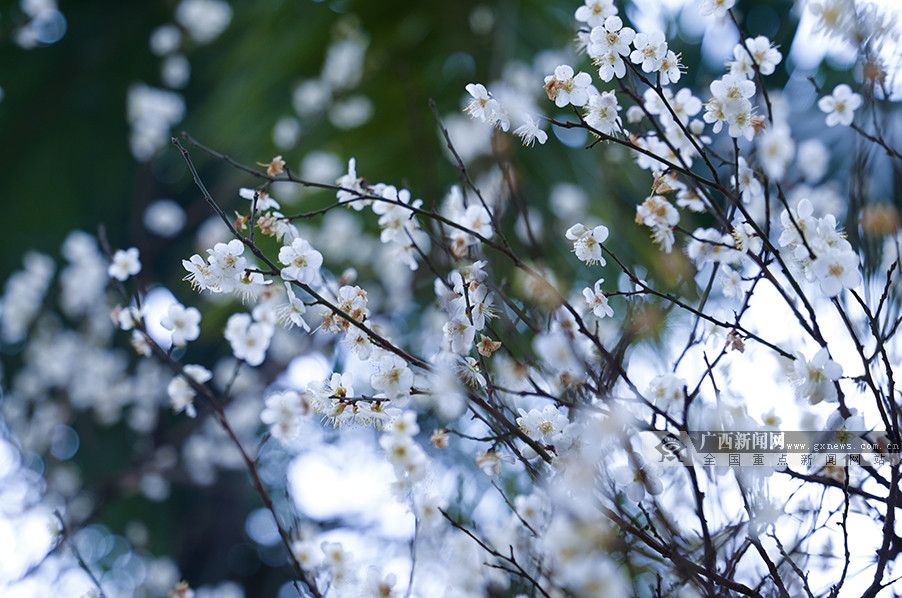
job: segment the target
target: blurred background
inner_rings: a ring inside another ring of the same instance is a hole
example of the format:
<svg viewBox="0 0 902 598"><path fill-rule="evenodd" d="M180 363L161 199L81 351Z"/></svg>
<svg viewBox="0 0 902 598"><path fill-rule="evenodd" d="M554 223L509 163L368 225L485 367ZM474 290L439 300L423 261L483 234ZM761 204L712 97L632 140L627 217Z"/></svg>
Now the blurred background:
<svg viewBox="0 0 902 598"><path fill-rule="evenodd" d="M679 251L662 258L643 230L633 225L636 199L647 197L650 182L621 150L578 151L592 141L584 136L552 133L548 144L524 149L513 136L497 136L464 116L467 83L504 81L524 87L548 115L553 111L542 90L542 78L563 62L591 66L573 51L576 2L556 0L425 2L413 0L231 0L146 1L72 0L56 4L51 0L0 1L0 169L3 196L4 250L0 255L0 281L21 267L23 254L31 249L59 258L62 241L75 228L94 235L102 224L113 248L138 246L144 267L137 284L147 292L161 283L187 305L194 301L180 262L221 238L204 227L211 214L168 136L186 131L200 142L249 166L282 155L291 171L310 180L331 183L346 171L351 156L367 183L385 182L408 188L429 207L437 206L460 177L445 148L429 103L432 99L475 177L503 164L534 221L538 246L515 240L523 254L553 266L571 258L562 239L570 215L588 213L617 232L616 248L666 283L677 284L691 266ZM86 414L68 422L81 441L76 451L26 460L32 468L48 474L61 463L73 468L92 496L87 523L138 544L154 555L170 555L193 586L235 580L251 595L275 595L290 576L259 503L240 468L201 486L195 476L173 471L157 491L136 478L139 463L177 459L159 448L180 445L191 432L185 419L166 413L138 442L125 421L98 423ZM830 90L854 56L825 42L794 44L800 12L784 1L738 1L741 30L769 36L785 57L770 80L771 89L781 90L791 112L807 111L817 99L809 75ZM701 18L694 2L651 0L624 7L620 15L637 29L661 28L688 69L678 86L692 87L704 102L708 83L722 74L737 39L734 27ZM259 182L188 146L205 184L228 214L247 207L237 190ZM315 209L334 202L334 195L278 186L271 190L286 214ZM191 351L198 364L222 342L214 324ZM22 344L3 347L5 371L11 375L22 362ZM335 272L360 261L352 239L331 265ZM822 120L792 123L801 139L822 132ZM432 283L426 275L414 294L430 297ZM892 179L875 184L892 197ZM274 457L273 472L284 471L285 462ZM359 226L375 232L374 218ZM117 554L112 547L97 559Z"/></svg>

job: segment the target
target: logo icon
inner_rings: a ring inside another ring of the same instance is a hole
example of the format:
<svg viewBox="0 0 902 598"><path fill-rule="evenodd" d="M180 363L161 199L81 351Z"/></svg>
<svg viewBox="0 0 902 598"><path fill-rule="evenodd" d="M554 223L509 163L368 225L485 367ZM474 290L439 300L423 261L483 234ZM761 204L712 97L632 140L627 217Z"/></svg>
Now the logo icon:
<svg viewBox="0 0 902 598"><path fill-rule="evenodd" d="M659 462L669 462L676 461L683 462L681 453L687 449L686 445L677 437L671 434L666 434L655 448L661 455Z"/></svg>

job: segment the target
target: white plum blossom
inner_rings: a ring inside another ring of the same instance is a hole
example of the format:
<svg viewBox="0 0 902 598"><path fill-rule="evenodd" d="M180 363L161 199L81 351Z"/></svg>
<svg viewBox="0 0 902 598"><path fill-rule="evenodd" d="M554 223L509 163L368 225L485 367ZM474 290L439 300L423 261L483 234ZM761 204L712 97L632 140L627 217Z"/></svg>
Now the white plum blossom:
<svg viewBox="0 0 902 598"><path fill-rule="evenodd" d="M306 306L303 301L296 297L290 282L285 282L287 299L287 303L276 307L275 313L280 322L286 323L289 327L293 326L297 326L309 332L310 328L303 316L306 312Z"/></svg>
<svg viewBox="0 0 902 598"><path fill-rule="evenodd" d="M285 442L297 436L300 431L301 424L313 409L307 399L307 395L293 390L285 390L269 395L265 400L265 406L260 416L261 422L268 426L270 434L281 442Z"/></svg>
<svg viewBox="0 0 902 598"><path fill-rule="evenodd" d="M356 168L356 158L349 158L347 173L343 175L336 180L336 185L342 188L336 192L337 200L343 202L349 202L348 205L358 212L371 203L371 200L357 199L360 195L366 195L366 190L363 184L363 179L357 175Z"/></svg>
<svg viewBox="0 0 902 598"><path fill-rule="evenodd" d="M754 228L748 221L734 222L733 237L735 243L736 249L744 253L759 254L763 246L763 241L757 234Z"/></svg>
<svg viewBox="0 0 902 598"><path fill-rule="evenodd" d="M131 276L138 274L141 270L141 264L139 258L139 249L132 247L126 250L117 250L114 254L108 269L108 273L110 277L123 282Z"/></svg>
<svg viewBox="0 0 902 598"><path fill-rule="evenodd" d="M827 348L823 347L808 361L801 352L796 352L791 379L796 388L796 397L806 399L812 406L822 401L833 402L837 401L837 394L835 382L841 378L843 371L841 365L830 359Z"/></svg>
<svg viewBox="0 0 902 598"><path fill-rule="evenodd" d="M647 394L654 402L659 407L666 410L676 409L678 410L682 408L685 397L684 389L687 384L685 380L671 373L666 373L653 378L649 384Z"/></svg>
<svg viewBox="0 0 902 598"><path fill-rule="evenodd" d="M827 113L826 122L827 126L833 127L839 124L845 126L850 126L854 119L854 111L862 105L862 97L858 94L853 92L849 86L845 84L840 84L835 87L832 94L821 98L818 102L818 106L822 112Z"/></svg>
<svg viewBox="0 0 902 598"><path fill-rule="evenodd" d="M570 421L564 408L553 405L546 405L541 411L534 409L527 412L523 409L518 409L520 416L516 420L518 427L530 438L546 446L551 447L557 455L561 456L570 449L579 434L580 425Z"/></svg>
<svg viewBox="0 0 902 598"><path fill-rule="evenodd" d="M604 92L591 96L588 101L587 108L584 118L585 122L591 127L601 133L607 135L611 134L621 127L621 122L618 113L621 109L613 92Z"/></svg>
<svg viewBox="0 0 902 598"><path fill-rule="evenodd" d="M356 322L364 322L367 318L369 313L367 305L368 297L367 292L359 286L344 285L340 287L337 295L336 304L339 310ZM322 329L329 332L347 331L354 326L347 319L327 308L323 308L323 314Z"/></svg>
<svg viewBox="0 0 902 598"><path fill-rule="evenodd" d="M745 46L742 43L734 45L733 54L734 59L727 63L730 75L742 78L750 79L754 78L755 73L754 64L754 60Z"/></svg>
<svg viewBox="0 0 902 598"><path fill-rule="evenodd" d="M753 107L749 100L755 93L756 88L754 82L737 75L729 74L720 79L713 81L710 86L712 97L705 106L706 112L703 117L705 122L714 123L713 131L717 134L721 129L724 122L728 125L730 137L738 137L743 136L750 141L754 136L754 126Z"/></svg>
<svg viewBox="0 0 902 598"><path fill-rule="evenodd" d="M550 100L554 101L557 107L562 108L568 105L579 107L584 106L589 100L589 89L591 85L591 77L588 73L582 72L575 74L573 68L568 65L559 65L555 69L553 74L546 76L544 88Z"/></svg>
<svg viewBox="0 0 902 598"><path fill-rule="evenodd" d="M239 196L250 201L253 209L258 212L263 212L270 209L280 210L280 204L275 200L263 189L239 188Z"/></svg>
<svg viewBox="0 0 902 598"><path fill-rule="evenodd" d="M722 233L712 228L705 229L699 228L692 232L692 239L687 246L686 253L699 268L708 261L729 264L738 264L743 254L734 247L735 240L730 233Z"/></svg>
<svg viewBox="0 0 902 598"><path fill-rule="evenodd" d="M782 60L782 54L775 48L767 37L763 36L758 36L754 38L749 38L745 40L745 45L762 75L770 75L774 73L776 65ZM734 51L734 57L737 52Z"/></svg>
<svg viewBox="0 0 902 598"><path fill-rule="evenodd" d="M428 457L421 447L408 435L404 434L384 433L380 439L380 444L386 452L386 457L394 469L398 482L405 485L409 485L424 478L426 474L426 467L428 463Z"/></svg>
<svg viewBox="0 0 902 598"><path fill-rule="evenodd" d="M180 375L173 377L168 385L167 391L173 411L176 413L183 411L190 417L196 417L196 410L194 406L195 390L184 376ZM186 375L199 384L203 384L212 378L212 372L199 365L190 364L184 366L183 370Z"/></svg>
<svg viewBox="0 0 902 598"><path fill-rule="evenodd" d="M393 590L396 583L396 574L390 573L383 578L382 573L376 566L370 566L367 571L366 579L361 589L361 598L391 598L400 595Z"/></svg>
<svg viewBox="0 0 902 598"><path fill-rule="evenodd" d="M585 0L584 5L577 8L574 16L577 21L584 22L590 27L594 27L599 25L612 15L616 15L617 9L614 4L614 0Z"/></svg>
<svg viewBox="0 0 902 598"><path fill-rule="evenodd" d="M625 74L625 64L622 57L630 55L630 45L635 37L635 32L632 28L623 27L621 18L612 15L606 18L603 24L595 27L590 31L587 53L599 68L599 76L603 81L608 82L615 76L621 79Z"/></svg>
<svg viewBox="0 0 902 598"><path fill-rule="evenodd" d="M235 359L240 359L252 366L259 366L263 361L274 332L272 325L262 322L252 322L251 315L244 313L236 313L229 317L224 336L229 342Z"/></svg>
<svg viewBox="0 0 902 598"><path fill-rule="evenodd" d="M454 353L461 354L465 354L469 352L475 339L476 329L465 316L461 315L454 318L443 326L444 343L447 349Z"/></svg>
<svg viewBox="0 0 902 598"><path fill-rule="evenodd" d="M641 66L642 70L647 73L658 71L662 66L667 55L668 47L663 32L654 30L651 34L637 33L633 41L634 49L630 55L630 58L633 63Z"/></svg>
<svg viewBox="0 0 902 598"><path fill-rule="evenodd" d="M766 128L757 139L757 155L765 174L774 181L781 181L795 156L795 142L792 137L789 127L785 123L779 122Z"/></svg>
<svg viewBox="0 0 902 598"><path fill-rule="evenodd" d="M421 431L417 422L417 415L415 411L409 410L405 410L394 417L385 428L386 432L414 437Z"/></svg>
<svg viewBox="0 0 902 598"><path fill-rule="evenodd" d="M395 242L405 246L410 243L409 235L419 228L416 220L412 218L412 211L404 206L410 206L414 208L419 208L423 201L419 199L412 201L410 191L406 189L398 189L392 185L380 185L374 187L374 193L389 201L375 201L372 206L373 212L379 216L378 223L381 228L380 239L383 243Z"/></svg>
<svg viewBox="0 0 902 598"><path fill-rule="evenodd" d="M244 245L239 239L234 239L227 243L216 243L213 248L207 249L208 257L206 261L197 254L193 255L189 260L183 260L182 264L189 273L184 279L191 283L192 287L217 293L224 292L231 292L236 289L240 277L244 275L248 260L242 255L244 251Z"/></svg>
<svg viewBox="0 0 902 598"><path fill-rule="evenodd" d="M127 331L134 329L140 323L144 316L145 310L134 306L123 307L118 305L112 310L111 317L120 330Z"/></svg>
<svg viewBox="0 0 902 598"><path fill-rule="evenodd" d="M504 131L508 130L510 126L510 119L504 107L493 97L489 93L482 84L471 83L466 86L466 91L470 94L471 98L466 107L466 112L473 118L500 128Z"/></svg>
<svg viewBox="0 0 902 598"><path fill-rule="evenodd" d="M829 297L835 297L845 288L853 289L859 285L862 279L859 270L859 259L857 254L853 251L831 248L817 256L810 264L811 271L818 280L822 291Z"/></svg>
<svg viewBox="0 0 902 598"><path fill-rule="evenodd" d="M722 18L726 16L727 12L732 8L735 3L735 0L702 0L699 10L702 16L706 16L713 15L718 18Z"/></svg>
<svg viewBox="0 0 902 598"><path fill-rule="evenodd" d="M548 134L540 128L539 120L534 120L530 114L523 114L523 123L513 132L521 138L523 145L527 146L531 146L537 141L542 145L548 140Z"/></svg>
<svg viewBox="0 0 902 598"><path fill-rule="evenodd" d="M638 453L632 453L629 466L618 470L614 472L614 479L622 485L628 499L634 502L641 502L647 493L651 495L657 495L663 493L664 487L660 479L660 473L655 465L646 463L642 455Z"/></svg>
<svg viewBox="0 0 902 598"><path fill-rule="evenodd" d="M682 66L678 56L672 50L668 50L666 53L658 70L661 85L669 85L678 82L682 74Z"/></svg>
<svg viewBox="0 0 902 598"><path fill-rule="evenodd" d="M827 172L830 159L830 153L824 143L817 139L810 139L799 143L796 159L796 166L804 178L806 183L815 183L821 180Z"/></svg>
<svg viewBox="0 0 902 598"><path fill-rule="evenodd" d="M725 296L731 298L738 298L742 297L743 291L741 284L742 280L741 274L739 271L732 268L726 267L718 277L718 281L722 288Z"/></svg>
<svg viewBox="0 0 902 598"><path fill-rule="evenodd" d="M377 372L371 376L370 383L374 390L384 393L386 397L392 400L405 399L409 397L414 377L412 372L405 361L395 354L385 352L377 363Z"/></svg>
<svg viewBox="0 0 902 598"><path fill-rule="evenodd" d="M232 8L228 3L221 0L182 0L175 12L175 20L186 29L193 39L202 45L211 42L223 32L232 20Z"/></svg>
<svg viewBox="0 0 902 598"><path fill-rule="evenodd" d="M188 341L192 341L197 339L200 333L200 329L199 324L201 320L201 313L196 307L186 307L179 303L173 303L168 308L166 314L162 319L160 323L162 327L171 332L171 340L174 346L184 347Z"/></svg>
<svg viewBox="0 0 902 598"><path fill-rule="evenodd" d="M582 292L584 298L588 306L597 318L613 317L614 313L612 308L609 305L607 295L601 290L601 286L605 279L598 279L594 285L594 289L586 287Z"/></svg>
<svg viewBox="0 0 902 598"><path fill-rule="evenodd" d="M665 252L670 252L674 243L673 228L679 223L679 212L662 196L652 195L637 207L636 222L652 228L652 236L655 242L661 245Z"/></svg>
<svg viewBox="0 0 902 598"><path fill-rule="evenodd" d="M579 222L571 227L566 232L566 238L574 242L574 251L578 259L585 262L590 265L596 263L604 266L606 262L602 255L602 248L601 244L608 238L609 232L606 226L600 225L590 229Z"/></svg>
<svg viewBox="0 0 902 598"><path fill-rule="evenodd" d="M807 240L812 233L817 230L817 219L812 216L813 212L813 204L806 198L800 201L795 209L787 211L785 209L781 214L781 218L782 232L778 242L780 246L792 249L799 245L803 245L803 236Z"/></svg>
<svg viewBox="0 0 902 598"><path fill-rule="evenodd" d="M310 284L317 280L323 260L322 254L313 248L308 241L302 238L295 238L291 244L280 248L278 259L286 267L282 269L280 275L286 281L294 280L302 284Z"/></svg>

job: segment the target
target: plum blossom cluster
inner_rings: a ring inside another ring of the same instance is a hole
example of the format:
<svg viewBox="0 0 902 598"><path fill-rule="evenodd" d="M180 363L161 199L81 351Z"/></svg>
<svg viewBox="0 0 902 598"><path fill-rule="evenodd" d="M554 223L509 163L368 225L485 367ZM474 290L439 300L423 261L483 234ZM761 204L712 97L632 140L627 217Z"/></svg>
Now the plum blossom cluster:
<svg viewBox="0 0 902 598"><path fill-rule="evenodd" d="M488 275L485 268L488 262L481 260L452 271L449 281L436 279L434 285L436 295L442 308L448 319L442 328L444 340L443 349L461 356L469 354L474 344L476 333L484 329L487 321L495 316L493 294L485 283Z"/></svg>
<svg viewBox="0 0 902 598"><path fill-rule="evenodd" d="M533 409L528 412L521 408L519 411L520 415L516 420L518 427L531 438L542 444L544 448L559 456L565 455L570 449L574 442L578 442L581 424L570 421L564 409L552 405L548 405L541 410ZM536 455L526 446L527 455L532 456Z"/></svg>
<svg viewBox="0 0 902 598"><path fill-rule="evenodd" d="M810 282L817 282L822 292L829 297L835 297L841 293L844 288L853 289L859 285L862 279L859 270L859 256L837 225L836 219L831 213L817 219L813 214L813 204L807 199L802 199L795 209L785 210L781 213L782 232L779 239L780 246L785 248L790 257L790 265L800 270Z"/></svg>
<svg viewBox="0 0 902 598"><path fill-rule="evenodd" d="M743 137L750 141L754 138L756 125L761 127L762 123L761 118L753 114L754 108L750 100L756 93L756 87L754 81L732 74L727 74L723 78L713 81L710 86L711 98L706 104L704 118L705 122L713 124L713 133L719 133L725 123L728 128L728 134L735 138Z"/></svg>

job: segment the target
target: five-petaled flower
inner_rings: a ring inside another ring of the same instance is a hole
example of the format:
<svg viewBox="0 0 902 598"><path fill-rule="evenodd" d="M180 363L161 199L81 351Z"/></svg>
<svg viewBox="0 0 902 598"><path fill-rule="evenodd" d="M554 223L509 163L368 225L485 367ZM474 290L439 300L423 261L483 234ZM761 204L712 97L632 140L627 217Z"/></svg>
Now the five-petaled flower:
<svg viewBox="0 0 902 598"><path fill-rule="evenodd" d="M835 87L832 94L821 98L818 102L818 106L822 112L827 113L826 122L827 126L833 127L839 124L846 126L851 125L854 119L854 111L862 105L862 97L858 94L853 92L849 86L845 84L840 84Z"/></svg>

